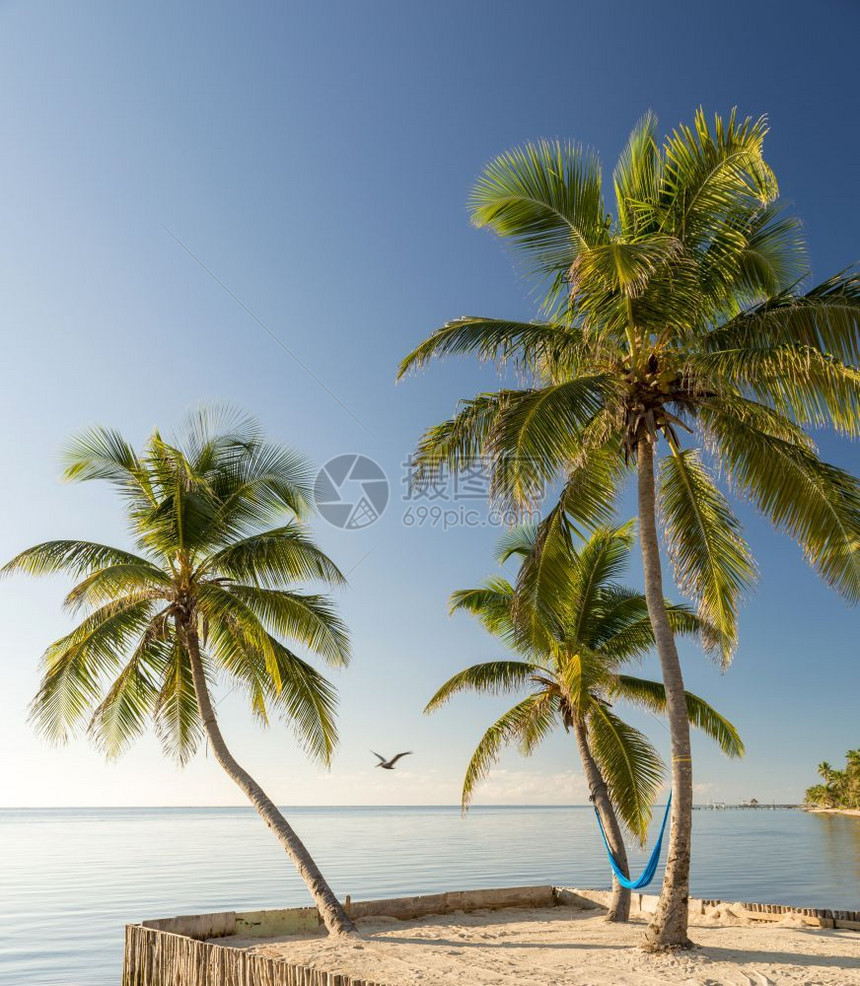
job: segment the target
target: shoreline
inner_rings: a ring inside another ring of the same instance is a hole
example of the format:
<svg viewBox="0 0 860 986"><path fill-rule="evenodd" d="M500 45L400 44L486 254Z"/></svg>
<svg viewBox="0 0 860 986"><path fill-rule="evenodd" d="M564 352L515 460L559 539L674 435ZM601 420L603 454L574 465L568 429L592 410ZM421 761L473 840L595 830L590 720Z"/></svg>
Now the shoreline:
<svg viewBox="0 0 860 986"><path fill-rule="evenodd" d="M824 814L841 815L853 817L860 817L860 809L846 808L818 808L806 807L803 810L809 813Z"/></svg>

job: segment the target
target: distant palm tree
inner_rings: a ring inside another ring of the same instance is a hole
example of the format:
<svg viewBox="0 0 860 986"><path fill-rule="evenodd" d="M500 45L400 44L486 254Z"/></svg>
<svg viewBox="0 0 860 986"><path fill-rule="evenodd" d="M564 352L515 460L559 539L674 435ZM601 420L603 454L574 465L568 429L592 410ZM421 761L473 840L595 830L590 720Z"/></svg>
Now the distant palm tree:
<svg viewBox="0 0 860 986"><path fill-rule="evenodd" d="M844 770L838 770L828 762L823 762L818 765L817 771L824 783L808 788L805 795L805 803L823 807L860 809L860 749L853 749L846 752L846 764Z"/></svg>
<svg viewBox="0 0 860 986"><path fill-rule="evenodd" d="M68 452L68 480L106 479L122 496L135 546L134 552L85 541L49 541L23 551L2 570L36 575L67 573L80 580L65 599L70 612L87 614L79 625L45 651L41 685L30 710L37 730L51 741L63 742L82 725L108 757L118 757L153 721L165 753L184 765L205 735L218 762L253 804L295 864L333 935L357 933L305 846L257 782L236 762L221 734L209 688L218 679L246 691L255 717L265 725L273 713L290 722L307 754L327 765L337 742L333 686L283 641L295 641L337 667L348 663L349 645L346 629L325 597L287 588L294 581L316 580L336 586L344 581L339 569L312 541L298 519L309 512L309 469L295 452L264 440L252 421L233 415L218 431L219 415L203 410L190 418L182 442L173 445L154 432L140 455L114 430L97 428L75 439Z"/></svg>
<svg viewBox="0 0 860 986"><path fill-rule="evenodd" d="M831 783L836 772L832 766L827 762L821 762L818 766L817 771L824 781L825 785L829 785Z"/></svg>
<svg viewBox="0 0 860 986"><path fill-rule="evenodd" d="M860 749L851 749L846 754L846 788L848 805L853 808L860 808Z"/></svg>
<svg viewBox="0 0 860 986"><path fill-rule="evenodd" d="M501 716L485 733L468 765L461 800L465 809L479 781L487 776L503 745L515 742L526 756L558 725L574 734L588 787L617 863L627 873L627 856L619 820L644 844L651 816L651 806L662 779L663 762L645 735L625 722L611 708L617 699L663 714L667 703L662 683L624 674L622 669L651 650L655 641L643 595L618 584L633 542L632 524L619 528L602 528L578 549L560 535L536 554L537 529L522 528L503 540L501 561L517 555L522 559L516 586L498 577L478 588L458 591L452 595L452 609L472 612L489 631L522 655L520 660L499 660L475 665L456 674L437 691L424 711L435 710L455 694L467 690L495 694L526 690L529 694ZM685 693L689 720L717 741L727 755L742 756L744 747L734 727L701 698ZM702 630L699 618L687 606L666 604L673 631L696 635ZM613 878L613 893L607 918L612 921L628 920L631 892Z"/></svg>
<svg viewBox="0 0 860 986"><path fill-rule="evenodd" d="M672 742L672 827L661 902L645 937L651 948L686 947L692 814L692 762L682 672L664 600L656 513L659 502L667 547L681 588L697 600L712 643L728 662L736 642L738 597L754 578L755 566L732 509L701 452L777 527L800 543L810 563L848 600L860 599L860 488L851 474L821 461L804 426L829 426L848 436L860 433L860 275L844 272L807 291L798 286L807 269L798 222L783 214L776 179L761 154L767 122L716 117L711 125L700 110L693 127L681 126L659 145L655 118L649 114L635 128L614 170L615 216L608 213L597 157L570 143L544 141L511 151L487 166L472 195L473 219L519 246L546 292L543 322L465 316L441 327L402 361L400 375L444 355L468 353L517 368L523 385L469 399L452 419L427 432L418 447L418 479L441 467L490 466L493 498L513 507L532 502L547 483L565 482L557 512L586 528L604 520L622 480L635 464L646 596L662 670Z"/></svg>

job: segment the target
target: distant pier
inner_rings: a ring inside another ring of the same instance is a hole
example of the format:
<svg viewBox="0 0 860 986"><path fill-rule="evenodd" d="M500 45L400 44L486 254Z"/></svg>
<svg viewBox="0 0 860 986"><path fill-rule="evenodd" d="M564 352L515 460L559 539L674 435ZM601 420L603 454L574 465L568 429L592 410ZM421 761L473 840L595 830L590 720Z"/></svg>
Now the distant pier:
<svg viewBox="0 0 860 986"><path fill-rule="evenodd" d="M755 799L739 803L711 802L707 804L693 805L694 810L709 810L713 811L736 810L797 810L804 807L800 804L761 803Z"/></svg>

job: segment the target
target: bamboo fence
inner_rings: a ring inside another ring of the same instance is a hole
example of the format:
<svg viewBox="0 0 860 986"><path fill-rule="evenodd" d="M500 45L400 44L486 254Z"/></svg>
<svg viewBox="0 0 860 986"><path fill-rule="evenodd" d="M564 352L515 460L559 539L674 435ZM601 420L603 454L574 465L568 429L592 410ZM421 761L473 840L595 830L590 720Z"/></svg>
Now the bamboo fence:
<svg viewBox="0 0 860 986"><path fill-rule="evenodd" d="M323 925L315 907L238 913L234 912L183 916L127 925L122 986L399 986L350 976L274 958L257 955L217 939L232 936L258 939L318 931ZM406 920L456 911L518 907L532 908L566 906L580 909L605 907L610 892L544 886L455 892L423 896L354 902L347 896L344 906L353 918L390 917ZM797 915L807 926L860 931L860 911L835 910L752 903L730 903L726 901L690 899L690 913L717 917L722 910L757 921L780 921L787 915ZM642 915L654 912L658 900L657 895L633 894L631 911Z"/></svg>

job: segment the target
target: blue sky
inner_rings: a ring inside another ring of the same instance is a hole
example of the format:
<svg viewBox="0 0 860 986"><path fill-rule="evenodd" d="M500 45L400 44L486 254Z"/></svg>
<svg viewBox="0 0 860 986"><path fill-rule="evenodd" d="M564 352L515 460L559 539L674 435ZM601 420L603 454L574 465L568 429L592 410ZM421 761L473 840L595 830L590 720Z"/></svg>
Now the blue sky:
<svg viewBox="0 0 860 986"><path fill-rule="evenodd" d="M814 272L822 278L858 259L856 40L860 13L853 2L796 3L434 3L79 3L40 2L0 5L0 266L4 337L3 410L6 481L2 485L1 557L42 539L71 536L122 543L125 534L118 502L96 485L66 486L59 481L59 452L68 435L95 422L115 425L139 442L157 425L167 430L198 401L231 401L258 415L273 436L306 452L317 464L346 451L378 460L392 480L392 501L381 521L358 533L317 525L321 541L350 576L351 587L339 599L356 641L353 666L336 677L342 696L342 750L328 775L305 763L285 728L259 732L235 694L221 701L224 730L236 753L282 803L452 803L479 731L502 706L493 700L463 699L430 719L419 714L429 695L453 670L499 652L467 618L446 616L447 595L493 572L494 529L405 527L401 466L422 428L450 414L457 399L495 384L493 372L453 360L395 387L396 364L410 347L445 320L465 313L532 317L528 288L497 241L469 226L465 203L472 182L489 158L526 139L560 136L595 146L609 169L633 123L649 107L667 128L691 117L695 107L771 116L767 150L786 197L805 221ZM688 684L735 720L749 746L746 761L732 764L697 742L696 777L699 798L798 800L821 759L836 761L859 742L856 707L860 684L857 616L819 582L795 547L741 509L761 568L761 585L744 606L736 665L724 676L691 646L683 651ZM43 745L24 722L40 652L69 626L59 607L64 583L12 580L0 586L0 742L6 751L0 804L227 804L241 801L212 760L201 756L182 773L164 760L150 737L117 765L105 765L83 740L58 752ZM508 755L479 801L582 802L584 789L571 741L561 735L530 762ZM395 774L371 770L370 749L416 751ZM824 457L857 469L857 449L823 436ZM667 734L656 720L631 715L665 750Z"/></svg>

